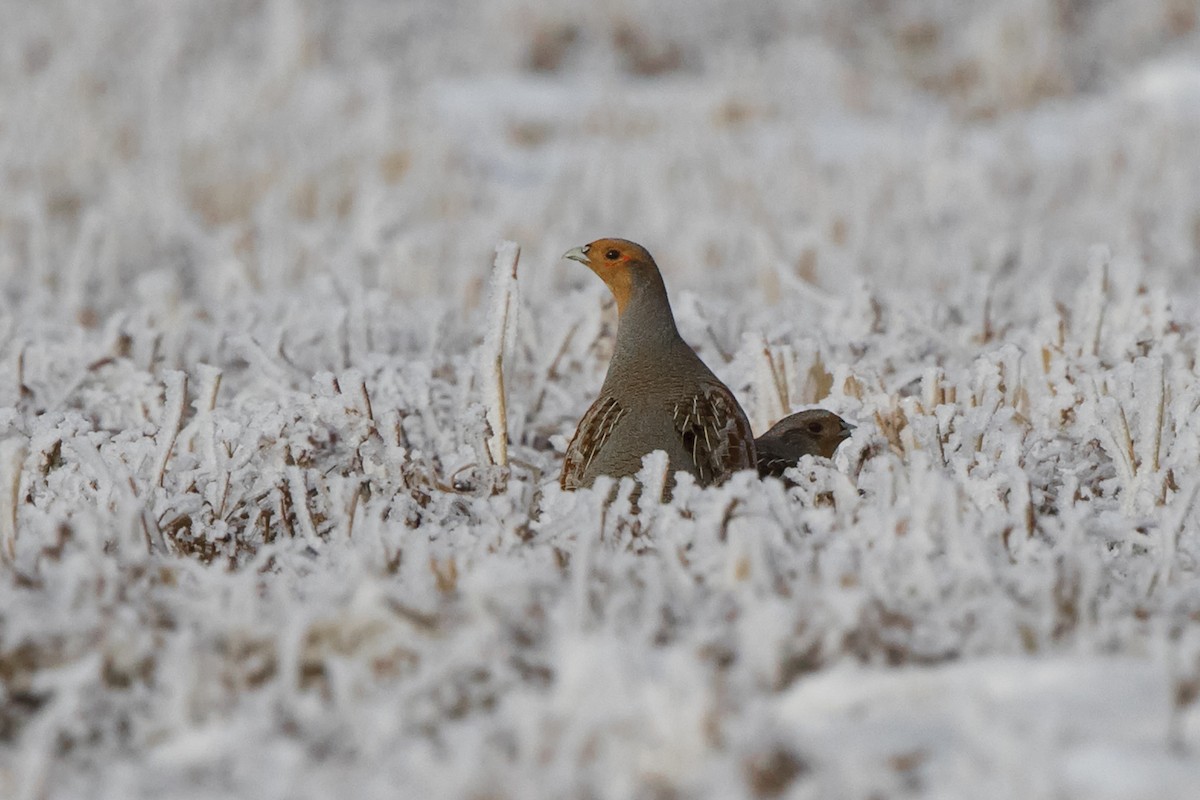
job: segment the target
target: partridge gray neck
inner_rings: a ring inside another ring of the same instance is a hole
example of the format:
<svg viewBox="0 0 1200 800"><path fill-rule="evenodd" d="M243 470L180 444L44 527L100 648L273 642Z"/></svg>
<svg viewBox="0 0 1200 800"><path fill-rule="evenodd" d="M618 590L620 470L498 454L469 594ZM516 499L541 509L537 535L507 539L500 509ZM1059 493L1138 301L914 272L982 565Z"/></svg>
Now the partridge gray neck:
<svg viewBox="0 0 1200 800"><path fill-rule="evenodd" d="M657 374L670 373L685 365L692 369L691 362L697 358L678 332L661 275L654 269L641 276L620 316L614 354L607 374L610 380L623 373L632 373L633 378L645 380Z"/></svg>

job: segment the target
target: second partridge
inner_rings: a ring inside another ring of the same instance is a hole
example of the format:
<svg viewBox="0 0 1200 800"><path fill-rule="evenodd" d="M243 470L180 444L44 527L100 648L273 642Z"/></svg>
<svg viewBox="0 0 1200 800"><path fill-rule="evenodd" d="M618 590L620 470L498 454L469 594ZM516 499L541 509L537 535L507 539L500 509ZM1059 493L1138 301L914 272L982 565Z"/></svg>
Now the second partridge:
<svg viewBox="0 0 1200 800"><path fill-rule="evenodd" d="M756 440L757 466L761 477L782 477L787 469L797 464L802 455L814 455L830 459L844 440L849 437L855 427L837 415L823 409L811 409L796 413L782 419Z"/></svg>

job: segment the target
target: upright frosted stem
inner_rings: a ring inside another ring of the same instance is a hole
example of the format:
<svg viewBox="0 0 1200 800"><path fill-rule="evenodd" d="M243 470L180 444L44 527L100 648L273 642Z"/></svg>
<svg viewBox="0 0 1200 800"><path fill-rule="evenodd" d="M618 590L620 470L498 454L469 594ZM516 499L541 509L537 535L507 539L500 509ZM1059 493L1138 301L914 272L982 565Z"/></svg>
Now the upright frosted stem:
<svg viewBox="0 0 1200 800"><path fill-rule="evenodd" d="M506 395L504 383L504 354L512 335L513 318L517 292L517 271L521 248L516 243L505 241L497 245L492 277L487 331L481 352L480 381L488 426L485 444L492 463L503 466L508 464L507 447L508 433L506 411Z"/></svg>

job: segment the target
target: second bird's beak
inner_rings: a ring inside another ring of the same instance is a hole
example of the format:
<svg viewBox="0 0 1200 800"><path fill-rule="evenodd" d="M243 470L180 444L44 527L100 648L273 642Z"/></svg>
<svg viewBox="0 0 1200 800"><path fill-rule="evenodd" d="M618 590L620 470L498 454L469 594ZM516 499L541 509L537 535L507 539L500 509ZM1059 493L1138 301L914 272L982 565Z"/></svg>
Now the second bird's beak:
<svg viewBox="0 0 1200 800"><path fill-rule="evenodd" d="M841 424L842 429L841 432L841 438L848 438L856 428L856 426L847 422L843 420Z"/></svg>
<svg viewBox="0 0 1200 800"><path fill-rule="evenodd" d="M577 261L586 265L590 264L590 260L587 254L587 246L580 246L567 251L561 258Z"/></svg>

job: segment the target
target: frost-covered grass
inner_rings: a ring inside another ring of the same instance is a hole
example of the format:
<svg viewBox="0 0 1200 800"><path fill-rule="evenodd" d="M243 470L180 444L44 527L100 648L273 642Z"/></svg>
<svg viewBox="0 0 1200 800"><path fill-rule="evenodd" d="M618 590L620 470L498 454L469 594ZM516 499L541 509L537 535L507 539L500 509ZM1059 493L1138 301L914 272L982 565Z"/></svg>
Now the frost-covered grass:
<svg viewBox="0 0 1200 800"><path fill-rule="evenodd" d="M0 3L0 797L943 798L1190 798L1200 781L1200 37L1194 1L1020 2L579 3L569 10L527 2L113 2ZM860 426L832 463L805 459L795 489L745 476L703 491L683 478L670 505L629 501L631 484L566 495L555 482L565 441L602 382L616 320L598 279L557 254L603 234L639 239L659 257L684 335L740 396L758 432L792 409L820 403Z"/></svg>

